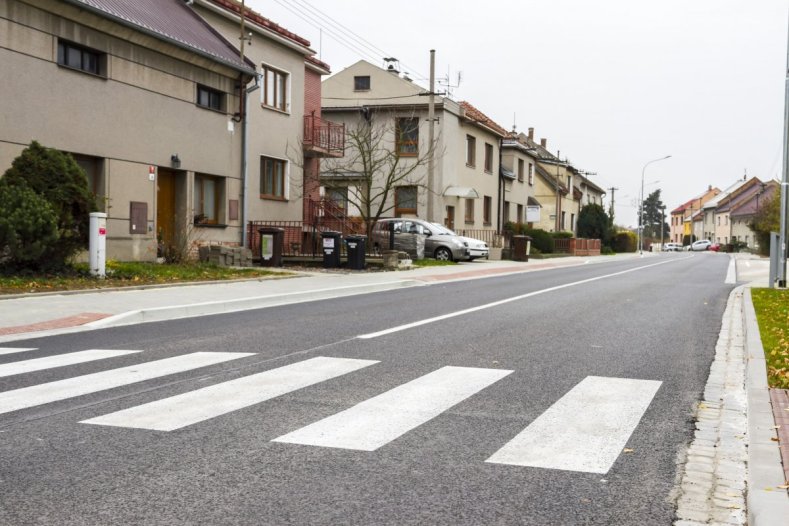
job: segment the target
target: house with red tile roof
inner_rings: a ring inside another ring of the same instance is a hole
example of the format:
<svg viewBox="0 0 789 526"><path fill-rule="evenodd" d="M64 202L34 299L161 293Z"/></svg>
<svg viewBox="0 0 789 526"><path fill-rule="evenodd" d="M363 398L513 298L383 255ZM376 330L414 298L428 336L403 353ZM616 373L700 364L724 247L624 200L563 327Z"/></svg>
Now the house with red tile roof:
<svg viewBox="0 0 789 526"><path fill-rule="evenodd" d="M419 162L431 148L428 139L428 90L400 74L394 63L385 69L362 60L324 80L322 113L333 121L344 124L350 135L369 126L382 131L383 148L397 153L398 162L405 166L414 163L421 163L408 177L396 183L390 192L384 190L387 185L384 181L376 182L372 191L381 193L381 202L387 216L418 217L441 223L454 230L494 233L502 227L502 213L505 208L501 181L500 144L507 131L470 102L457 102L446 96L435 96L435 116L434 173L432 185L428 184L427 162ZM354 154L351 148L346 147L346 159L324 160L321 171L321 184L324 194L342 203L345 195L360 191L359 168L352 161ZM433 217L428 216L428 200L432 200ZM514 220L515 206L510 206L509 219ZM350 207L347 212L352 215L359 212Z"/></svg>
<svg viewBox="0 0 789 526"><path fill-rule="evenodd" d="M682 244L686 238L690 240L692 222L691 219L695 212L699 212L705 203L716 196L721 192L718 188L714 188L710 185L706 191L691 199L671 211L670 216L670 238L671 242ZM702 234L700 229L698 235Z"/></svg>

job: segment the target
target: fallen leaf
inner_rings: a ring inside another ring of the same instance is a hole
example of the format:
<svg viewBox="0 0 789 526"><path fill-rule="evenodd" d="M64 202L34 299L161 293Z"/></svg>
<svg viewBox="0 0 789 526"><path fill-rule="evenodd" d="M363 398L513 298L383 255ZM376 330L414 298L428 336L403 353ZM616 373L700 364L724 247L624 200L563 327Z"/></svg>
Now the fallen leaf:
<svg viewBox="0 0 789 526"><path fill-rule="evenodd" d="M786 485L781 485L777 487L780 489L789 489L789 484L784 484Z"/></svg>
<svg viewBox="0 0 789 526"><path fill-rule="evenodd" d="M771 440L777 442L780 440L776 437L771 437Z"/></svg>
<svg viewBox="0 0 789 526"><path fill-rule="evenodd" d="M764 491L773 491L773 488L771 487L766 487L765 486Z"/></svg>
<svg viewBox="0 0 789 526"><path fill-rule="evenodd" d="M624 448L623 452L626 453L632 453L634 450L630 448Z"/></svg>

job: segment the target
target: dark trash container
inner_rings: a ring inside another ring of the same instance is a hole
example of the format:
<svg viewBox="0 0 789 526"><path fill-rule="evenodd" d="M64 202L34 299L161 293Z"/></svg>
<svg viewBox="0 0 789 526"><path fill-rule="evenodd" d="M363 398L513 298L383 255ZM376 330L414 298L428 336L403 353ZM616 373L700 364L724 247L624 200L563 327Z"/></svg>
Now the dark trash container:
<svg viewBox="0 0 789 526"><path fill-rule="evenodd" d="M366 262L365 257L367 236L361 235L351 235L345 237L347 248L348 268L355 270L364 270Z"/></svg>
<svg viewBox="0 0 789 526"><path fill-rule="evenodd" d="M533 239L529 236L521 235L514 235L513 238L513 243L514 247L513 254L513 260L518 261L528 261L529 255L530 241Z"/></svg>
<svg viewBox="0 0 789 526"><path fill-rule="evenodd" d="M334 231L326 231L321 232L321 236L323 255L323 268L336 268L340 266L341 244L341 233Z"/></svg>
<svg viewBox="0 0 789 526"><path fill-rule="evenodd" d="M258 229L260 236L260 250L261 266L268 267L282 267L282 258L284 239L284 229L273 227L264 227Z"/></svg>

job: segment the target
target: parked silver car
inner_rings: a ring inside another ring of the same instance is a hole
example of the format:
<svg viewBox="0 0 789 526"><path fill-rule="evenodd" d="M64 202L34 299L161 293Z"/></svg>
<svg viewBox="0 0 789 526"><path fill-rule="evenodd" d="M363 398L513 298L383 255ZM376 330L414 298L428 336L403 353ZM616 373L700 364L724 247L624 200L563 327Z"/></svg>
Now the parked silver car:
<svg viewBox="0 0 789 526"><path fill-rule="evenodd" d="M709 249L712 244L710 240L705 239L703 240L699 240L692 243L691 248L692 251L705 251Z"/></svg>
<svg viewBox="0 0 789 526"><path fill-rule="evenodd" d="M467 260L479 257L488 257L488 247L483 241L462 237L439 224L433 223L418 219L406 218L390 218L377 221L373 228L372 237L373 248L377 251L388 249L389 245L390 228L394 228L394 249L408 252L414 259L419 257L419 246L423 241L424 247L424 256L442 260Z"/></svg>

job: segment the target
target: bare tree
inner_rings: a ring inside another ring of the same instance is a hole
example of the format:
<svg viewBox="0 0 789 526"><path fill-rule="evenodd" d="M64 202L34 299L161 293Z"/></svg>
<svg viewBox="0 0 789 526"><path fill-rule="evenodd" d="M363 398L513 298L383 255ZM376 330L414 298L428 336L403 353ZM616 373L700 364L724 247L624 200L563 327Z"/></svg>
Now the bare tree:
<svg viewBox="0 0 789 526"><path fill-rule="evenodd" d="M398 117L387 112L364 112L356 126L346 128L346 138L345 157L323 160L322 178L332 178L334 188L346 188L348 208L356 209L370 236L375 221L395 209L395 195L397 187L406 186L416 187L423 197L431 198L435 191L427 186L427 166L431 156L436 160L439 154L437 150L438 137L430 145L419 138L419 118L415 116L407 117Z"/></svg>

